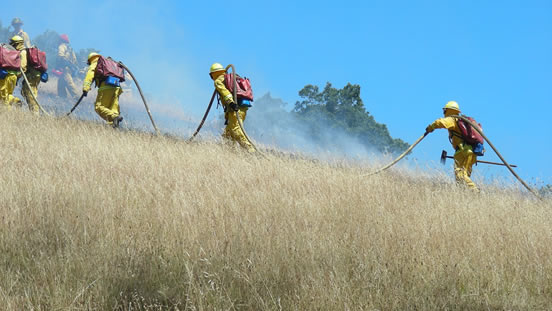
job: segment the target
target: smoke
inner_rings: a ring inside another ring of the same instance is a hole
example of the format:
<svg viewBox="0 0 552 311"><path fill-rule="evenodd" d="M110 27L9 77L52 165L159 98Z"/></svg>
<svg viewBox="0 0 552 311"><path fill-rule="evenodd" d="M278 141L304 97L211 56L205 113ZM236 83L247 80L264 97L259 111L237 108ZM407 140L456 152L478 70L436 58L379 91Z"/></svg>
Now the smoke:
<svg viewBox="0 0 552 311"><path fill-rule="evenodd" d="M0 18L6 26L14 15L25 20L24 29L30 36L32 41L49 30L57 34L64 33L69 35L72 47L76 53L91 48L118 61L122 61L131 69L141 85L153 115L161 127L166 124L171 129L178 127L183 130L187 128L175 123L186 123L199 117L210 95L212 85L206 73L210 63L197 57L190 47L193 43L189 35L192 31L181 26L181 16L174 14L182 4L177 3L161 5L144 1L129 1L103 2L93 5L66 0L60 0L55 3L49 2L36 3L30 11L27 4L13 3L9 14L3 13ZM133 81L124 82L125 92L121 97L121 108L125 118L125 124L130 125L130 121L137 121L137 125L152 128ZM50 82L40 85L40 92L45 104L55 111L69 109L77 100L57 97L55 76ZM91 93L77 109L76 115L88 119L99 120L94 111L93 106L95 95ZM49 50L47 57L49 65L55 63L58 36L47 37ZM93 27L83 21L84 15L97 17ZM78 88L82 87L83 71L74 80ZM79 59L79 68L86 68L85 60ZM40 41L42 50L46 50L46 44ZM43 18L46 16L55 16L60 18ZM197 100L206 98L205 102Z"/></svg>
<svg viewBox="0 0 552 311"><path fill-rule="evenodd" d="M25 20L25 28L33 39L48 29L68 34L75 52L92 47L103 55L122 61L131 69L141 85L157 126L164 132L187 138L194 132L205 110L213 88L212 82L207 75L208 66L215 61L226 63L224 51L220 50L217 42L201 48L201 54L193 53L199 49L194 46L193 30L183 29L172 14L174 10L149 3L135 5L131 2L105 2L97 6L91 6L70 1L61 1L57 4L41 4L32 12L22 16ZM372 157L378 152L363 144L340 129L332 128L330 123L321 116L316 124L305 124L289 111L287 104L266 94L254 101L254 107L249 110L245 126L251 137L257 142L269 148L305 153L322 157ZM121 113L124 118L123 127L153 131L152 127L141 98L131 79L123 83L124 91L120 98ZM45 108L59 115L67 113L76 102L76 98L62 98L57 96L56 80L53 76L50 82L39 86L39 100ZM91 16L104 16L104 20L119 20L123 15L125 23L106 32L90 27L74 12L86 12ZM202 130L201 137L219 137L224 128L223 111L214 107ZM93 109L97 89L93 89L76 110L73 117L102 122ZM41 21L39 11L64 16L64 19ZM82 85L83 72L74 80L79 89ZM48 55L48 59L54 59L56 55Z"/></svg>
<svg viewBox="0 0 552 311"><path fill-rule="evenodd" d="M347 158L361 160L377 158L381 161L382 155L376 149L365 145L338 128L333 128L330 121L321 116L316 123L305 123L294 114L287 109L287 104L268 93L253 102L253 107L249 109L244 125L247 132L253 140L264 148L304 154L323 159ZM208 105L207 101L198 103L196 109L202 113L190 113L177 97L160 97L150 94L146 94L146 100L158 128L163 132L185 139L189 138L198 126L203 113ZM124 118L123 127L153 132L153 128L138 90L130 79L124 83L123 93L119 100L121 114ZM48 83L39 85L39 100L46 109L57 115L63 115L69 111L75 103L77 99L57 97L57 80L54 76ZM224 128L223 107L217 107L215 100L209 116L202 129L199 139L218 139ZM94 104L98 89L93 88L73 113L73 117L85 120L103 122L94 111ZM77 79L75 83L81 85L82 81Z"/></svg>
<svg viewBox="0 0 552 311"><path fill-rule="evenodd" d="M280 99L274 98L268 93L254 101L254 107L249 109L245 127L249 134L257 141L267 146L293 152L299 152L320 157L343 157L360 159L373 157L379 153L376 149L364 144L341 129L332 127L333 123L321 115L317 117L317 122L304 122L292 112L286 110L287 104Z"/></svg>

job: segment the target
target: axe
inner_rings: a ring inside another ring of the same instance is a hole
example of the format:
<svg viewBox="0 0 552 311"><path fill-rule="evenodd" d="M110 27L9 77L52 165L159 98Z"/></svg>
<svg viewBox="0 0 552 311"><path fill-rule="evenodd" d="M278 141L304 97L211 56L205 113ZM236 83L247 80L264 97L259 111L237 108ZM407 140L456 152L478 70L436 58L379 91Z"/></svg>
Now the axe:
<svg viewBox="0 0 552 311"><path fill-rule="evenodd" d="M445 164L447 158L453 159L455 157L449 156L448 156L446 151L444 150L443 150L441 155L440 162L443 164ZM494 165L505 166L504 164L500 163L485 161L483 161L477 160L476 163L481 163ZM509 165L512 167L517 167L517 165Z"/></svg>

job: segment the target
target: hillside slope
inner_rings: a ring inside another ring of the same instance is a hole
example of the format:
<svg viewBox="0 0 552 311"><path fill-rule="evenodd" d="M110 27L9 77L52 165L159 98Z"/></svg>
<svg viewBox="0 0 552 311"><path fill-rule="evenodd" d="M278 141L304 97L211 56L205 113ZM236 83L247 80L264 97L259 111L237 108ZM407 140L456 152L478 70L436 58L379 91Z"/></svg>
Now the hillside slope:
<svg viewBox="0 0 552 311"><path fill-rule="evenodd" d="M217 309L282 310L529 309L552 309L552 214L550 202L540 203L515 191L493 190L479 196L448 183L434 183L406 176L397 171L368 178L360 177L359 168L280 157L253 157L232 148L212 143L188 143L134 132L121 132L102 125L67 119L36 118L25 112L0 112L1 188L0 207L0 305L9 310L34 309L147 309L212 310Z"/></svg>

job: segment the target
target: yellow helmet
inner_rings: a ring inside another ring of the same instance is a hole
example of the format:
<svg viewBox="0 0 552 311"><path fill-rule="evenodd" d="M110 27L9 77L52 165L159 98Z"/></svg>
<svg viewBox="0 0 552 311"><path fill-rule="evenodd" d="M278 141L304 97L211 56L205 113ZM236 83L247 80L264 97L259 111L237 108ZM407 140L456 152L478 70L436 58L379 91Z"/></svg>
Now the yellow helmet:
<svg viewBox="0 0 552 311"><path fill-rule="evenodd" d="M458 112L459 113L461 112L458 103L455 101L450 101L449 100L443 108L443 112L444 111L447 109L453 110Z"/></svg>
<svg viewBox="0 0 552 311"><path fill-rule="evenodd" d="M24 39L20 36L18 35L13 36L10 40L10 45L14 46L20 44L24 43Z"/></svg>
<svg viewBox="0 0 552 311"><path fill-rule="evenodd" d="M88 56L87 61L88 59L88 64L90 64L93 59L93 58L98 57L101 55L95 52L91 52Z"/></svg>
<svg viewBox="0 0 552 311"><path fill-rule="evenodd" d="M213 63L211 67L210 68L210 74L221 71L225 71L224 67L219 63Z"/></svg>
<svg viewBox="0 0 552 311"><path fill-rule="evenodd" d="M22 25L23 23L23 22L20 18L16 17L12 20L11 24L12 26L19 25L17 24Z"/></svg>

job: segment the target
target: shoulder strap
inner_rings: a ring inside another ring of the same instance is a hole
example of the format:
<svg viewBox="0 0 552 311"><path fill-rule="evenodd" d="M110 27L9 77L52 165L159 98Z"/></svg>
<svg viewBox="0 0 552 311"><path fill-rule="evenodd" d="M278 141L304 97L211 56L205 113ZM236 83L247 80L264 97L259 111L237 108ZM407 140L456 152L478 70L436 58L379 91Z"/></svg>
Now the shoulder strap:
<svg viewBox="0 0 552 311"><path fill-rule="evenodd" d="M460 134L462 133L455 132L457 131L449 130L450 136L452 136L450 137L455 136L459 138L463 138L464 137Z"/></svg>
<svg viewBox="0 0 552 311"><path fill-rule="evenodd" d="M463 138L462 134L455 131L451 129L449 129L449 140L452 144L452 138L455 137L460 138L463 142ZM454 119L458 127L458 123L459 119L458 118L454 118Z"/></svg>

